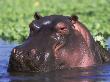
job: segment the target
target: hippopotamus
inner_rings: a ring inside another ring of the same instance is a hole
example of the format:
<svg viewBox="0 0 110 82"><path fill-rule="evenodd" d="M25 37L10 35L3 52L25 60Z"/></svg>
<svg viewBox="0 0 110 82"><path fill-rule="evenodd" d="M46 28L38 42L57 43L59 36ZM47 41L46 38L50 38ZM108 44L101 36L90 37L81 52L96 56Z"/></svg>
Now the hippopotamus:
<svg viewBox="0 0 110 82"><path fill-rule="evenodd" d="M28 37L21 45L17 46L12 50L11 55L9 60L8 71L9 72L45 72L57 70L66 69L70 69L78 67L79 68L86 68L92 66L100 65L102 64L110 61L110 55L107 50L106 50L101 46L99 42L96 42L93 38L91 34L87 28L83 23L79 21L78 16L74 15L70 16L56 15L44 16L44 17L40 15L36 12L34 15L34 20L29 24L30 32Z"/></svg>

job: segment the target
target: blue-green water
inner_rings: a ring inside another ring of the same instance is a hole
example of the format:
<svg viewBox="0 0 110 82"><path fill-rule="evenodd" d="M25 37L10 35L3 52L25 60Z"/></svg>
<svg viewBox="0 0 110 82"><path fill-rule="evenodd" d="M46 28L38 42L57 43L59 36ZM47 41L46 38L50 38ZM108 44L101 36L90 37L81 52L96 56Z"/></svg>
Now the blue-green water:
<svg viewBox="0 0 110 82"><path fill-rule="evenodd" d="M7 72L7 68L10 54L11 53L11 49L17 45L18 44L13 43L5 42L7 41L0 40L0 82L110 82L110 64L105 64L100 66L94 67L89 68L84 70L85 69L81 69L65 70L45 73L18 73L10 74ZM110 38L107 42L109 45L108 47L110 47Z"/></svg>

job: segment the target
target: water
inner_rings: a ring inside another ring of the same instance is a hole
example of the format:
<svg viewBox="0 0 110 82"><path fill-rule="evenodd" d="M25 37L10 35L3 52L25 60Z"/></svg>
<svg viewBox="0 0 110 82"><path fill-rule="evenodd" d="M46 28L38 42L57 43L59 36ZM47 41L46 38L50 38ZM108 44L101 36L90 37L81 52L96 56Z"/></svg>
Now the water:
<svg viewBox="0 0 110 82"><path fill-rule="evenodd" d="M108 47L110 51L110 36L106 42L108 46Z"/></svg>
<svg viewBox="0 0 110 82"><path fill-rule="evenodd" d="M0 82L110 82L110 64L105 64L100 66L88 68L89 69L76 69L78 68L71 70L65 70L45 73L16 73L10 74L7 72L7 68L10 54L11 53L11 49L17 45L18 44L13 43L9 43L5 41L1 40L0 41ZM107 42L109 45L108 47L110 48L110 37L109 40Z"/></svg>

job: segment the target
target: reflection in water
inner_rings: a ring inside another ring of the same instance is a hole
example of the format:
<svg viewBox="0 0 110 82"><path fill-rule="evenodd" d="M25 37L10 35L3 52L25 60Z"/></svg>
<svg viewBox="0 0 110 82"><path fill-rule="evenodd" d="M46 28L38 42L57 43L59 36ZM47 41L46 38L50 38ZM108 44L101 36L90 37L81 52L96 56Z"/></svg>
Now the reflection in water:
<svg viewBox="0 0 110 82"><path fill-rule="evenodd" d="M106 72L105 70L106 66L108 69L109 67L108 65L104 65L102 66L97 67L99 68L95 67L90 68L83 70L85 69L81 69L65 70L60 71L62 70L60 70L55 72L43 73L35 74L37 73L30 73L26 74L25 72L25 74L21 73L22 74L18 73L20 74L14 73L16 74L11 74L11 82L22 82L20 81L25 82L108 82L110 81L109 76L109 70L110 72L109 68Z"/></svg>
<svg viewBox="0 0 110 82"><path fill-rule="evenodd" d="M9 57L11 50L15 45L16 47L16 44L13 44L5 42L1 40L0 43L0 82L110 82L110 66L109 64L105 64L100 66L92 67L85 69L81 69L77 68L69 70L61 70L52 72L44 73L18 73L8 74L6 70L7 70L7 68Z"/></svg>

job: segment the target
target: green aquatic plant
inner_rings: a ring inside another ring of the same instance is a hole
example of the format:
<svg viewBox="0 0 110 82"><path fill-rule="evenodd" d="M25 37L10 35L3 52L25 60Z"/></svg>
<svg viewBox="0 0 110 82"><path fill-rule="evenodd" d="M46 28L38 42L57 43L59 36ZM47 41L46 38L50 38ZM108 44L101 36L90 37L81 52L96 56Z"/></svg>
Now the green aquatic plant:
<svg viewBox="0 0 110 82"><path fill-rule="evenodd" d="M28 26L29 24L33 19L33 15L35 11L37 11L41 13L41 14L45 16L46 15L56 14L69 15L67 16L74 14L78 15L79 18L81 22L83 22L88 28L94 36L98 34L98 33L102 33L103 37L106 38L110 35L110 25L109 27L110 19L110 4L109 6L110 0L68 0L49 0L43 1L45 0L0 0L0 33L0 37L7 40L16 41L22 41L26 39L29 34L29 30ZM100 36L98 37L99 39L100 37ZM97 38L97 36L95 37Z"/></svg>

